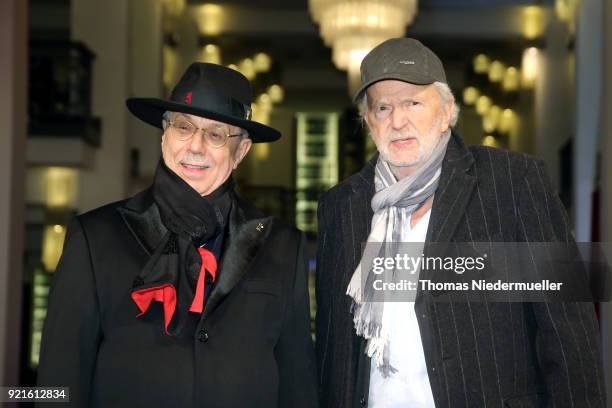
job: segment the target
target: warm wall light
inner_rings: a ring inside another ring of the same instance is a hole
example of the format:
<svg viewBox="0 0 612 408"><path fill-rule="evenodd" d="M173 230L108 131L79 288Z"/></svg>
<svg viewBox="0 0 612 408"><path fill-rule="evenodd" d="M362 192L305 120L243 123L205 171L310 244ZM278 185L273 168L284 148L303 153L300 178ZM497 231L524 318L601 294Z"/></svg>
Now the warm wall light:
<svg viewBox="0 0 612 408"><path fill-rule="evenodd" d="M76 203L78 176L77 170L69 168L55 167L49 167L45 173L45 188L46 192L45 197L46 205L51 208L74 208Z"/></svg>
<svg viewBox="0 0 612 408"><path fill-rule="evenodd" d="M185 0L163 0L162 4L165 12L169 15L173 17L178 17L183 13L185 6Z"/></svg>
<svg viewBox="0 0 612 408"><path fill-rule="evenodd" d="M516 115L514 111L510 109L505 109L502 113L501 117L499 122L498 131L505 134L513 132L515 129L517 120Z"/></svg>
<svg viewBox="0 0 612 408"><path fill-rule="evenodd" d="M580 0L555 0L555 12L559 20L568 23L574 19L581 2Z"/></svg>
<svg viewBox="0 0 612 408"><path fill-rule="evenodd" d="M266 93L263 93L258 96L257 101L258 105L263 109L271 109L272 105L272 101L270 96Z"/></svg>
<svg viewBox="0 0 612 408"><path fill-rule="evenodd" d="M269 124L270 116L272 109L273 105L272 101L270 97L267 93L261 93L256 99L255 107L253 109L253 119L258 122L265 124Z"/></svg>
<svg viewBox="0 0 612 408"><path fill-rule="evenodd" d="M499 144L497 140L494 136L488 135L482 139L482 144L486 146L495 147L499 147Z"/></svg>
<svg viewBox="0 0 612 408"><path fill-rule="evenodd" d="M266 124L264 122L260 120L260 115L261 115L259 106L258 105L256 101L255 101L251 103L252 120L262 123Z"/></svg>
<svg viewBox="0 0 612 408"><path fill-rule="evenodd" d="M261 104L261 98L257 98L257 100L252 106L252 117L254 121L264 124L269 124L271 109L272 111L272 105L269 101L265 101Z"/></svg>
<svg viewBox="0 0 612 408"><path fill-rule="evenodd" d="M253 58L254 66L256 72L258 73L267 72L270 70L272 62L270 56L265 53L261 52L256 54Z"/></svg>
<svg viewBox="0 0 612 408"><path fill-rule="evenodd" d="M246 77L250 80L254 80L258 73L266 72L270 70L272 63L271 57L265 53L261 52L254 55L253 58L246 58L242 60L237 64L229 64L228 67L232 69L236 70L240 72Z"/></svg>
<svg viewBox="0 0 612 408"><path fill-rule="evenodd" d="M528 6L523 9L522 14L523 22L522 30L524 37L531 40L539 37L543 33L544 29L544 24L543 11L541 7L537 6Z"/></svg>
<svg viewBox="0 0 612 408"><path fill-rule="evenodd" d="M513 92L518 90L520 85L520 72L517 68L513 67L508 67L505 72L502 84L503 90L509 92Z"/></svg>
<svg viewBox="0 0 612 408"><path fill-rule="evenodd" d="M51 272L55 270L57 266L62 250L66 232L64 226L60 225L49 225L44 228L42 248L42 262L46 270Z"/></svg>
<svg viewBox="0 0 612 408"><path fill-rule="evenodd" d="M534 87L538 72L539 68L539 51L536 47L531 47L524 50L522 58L521 72L522 74L521 83L523 87L529 89Z"/></svg>
<svg viewBox="0 0 612 408"><path fill-rule="evenodd" d="M572 11L570 8L570 1L566 0L555 0L555 5L554 7L556 16L560 21L567 22L572 18Z"/></svg>
<svg viewBox="0 0 612 408"><path fill-rule="evenodd" d="M268 159L270 151L270 143L257 143L253 145L255 159L259 161L264 161Z"/></svg>
<svg viewBox="0 0 612 408"><path fill-rule="evenodd" d="M238 66L238 70L248 79L251 80L256 76L256 72L253 60L250 58L245 58L240 62Z"/></svg>
<svg viewBox="0 0 612 408"><path fill-rule="evenodd" d="M463 91L463 101L465 105L474 105L480 95L480 93L478 89L474 87L470 86L466 87Z"/></svg>
<svg viewBox="0 0 612 408"><path fill-rule="evenodd" d="M482 115L486 114L492 105L492 101L488 96L484 95L482 95L477 99L476 104L476 110L478 114Z"/></svg>
<svg viewBox="0 0 612 408"><path fill-rule="evenodd" d="M487 74L489 70L490 63L490 59L484 54L479 54L477 55L476 55L473 61L473 69L475 73L482 74Z"/></svg>
<svg viewBox="0 0 612 408"><path fill-rule="evenodd" d="M224 10L220 5L212 4L206 4L196 7L196 17L200 33L204 35L217 35L221 33L224 22Z"/></svg>
<svg viewBox="0 0 612 408"><path fill-rule="evenodd" d="M184 11L185 5L186 0L163 0L162 5L164 13L163 24L163 28L165 33L171 34L176 31L176 25Z"/></svg>
<svg viewBox="0 0 612 408"><path fill-rule="evenodd" d="M500 82L502 81L505 74L506 69L504 64L502 62L495 60L490 64L488 73L488 77L491 82Z"/></svg>
<svg viewBox="0 0 612 408"><path fill-rule="evenodd" d="M203 62L218 64L221 64L221 57L220 50L219 46L212 44L206 44L202 49L200 60Z"/></svg>
<svg viewBox="0 0 612 408"><path fill-rule="evenodd" d="M276 104L282 102L284 98L284 91L282 87L279 85L276 84L272 85L268 88L267 93L270 97L271 101Z"/></svg>
<svg viewBox="0 0 612 408"><path fill-rule="evenodd" d="M502 112L500 107L494 105L490 107L485 115L483 115L482 124L483 128L485 132L490 133L494 132L497 128L499 123Z"/></svg>

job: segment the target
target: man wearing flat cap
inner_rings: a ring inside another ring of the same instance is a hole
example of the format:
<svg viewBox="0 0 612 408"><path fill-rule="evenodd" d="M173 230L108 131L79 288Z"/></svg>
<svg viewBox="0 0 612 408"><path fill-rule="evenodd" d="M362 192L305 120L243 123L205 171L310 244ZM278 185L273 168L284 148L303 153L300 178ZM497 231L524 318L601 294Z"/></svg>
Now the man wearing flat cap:
<svg viewBox="0 0 612 408"><path fill-rule="evenodd" d="M42 386L69 387L71 405L86 407L316 407L314 351L311 344L304 234L260 212L236 195L232 174L254 143L275 141L281 137L278 131L251 120L251 94L249 81L238 72L215 64L195 63L188 68L168 99L129 98L126 106L136 117L163 130L161 141L162 155L151 188L125 201L113 203L78 216L69 227L63 254L50 292L48 313L43 332L38 383Z"/></svg>
<svg viewBox="0 0 612 408"><path fill-rule="evenodd" d="M605 407L600 336L592 302L544 302L463 300L466 294L451 295L451 290L431 290L418 283L413 301L380 301L391 298L377 296L375 271L366 260L364 251L374 243L412 243L425 260L435 244L446 243L446 249L462 243L477 244L549 242L575 247L564 209L553 190L542 161L531 156L488 147L464 145L454 128L459 113L441 61L428 47L412 38L389 39L373 49L361 63L362 85L355 96L362 117L379 153L357 174L346 179L321 197L318 212L318 224L316 349L321 406L333 408L378 407ZM432 271L416 268L418 279L432 279ZM397 274L401 267L390 265L392 272Z"/></svg>

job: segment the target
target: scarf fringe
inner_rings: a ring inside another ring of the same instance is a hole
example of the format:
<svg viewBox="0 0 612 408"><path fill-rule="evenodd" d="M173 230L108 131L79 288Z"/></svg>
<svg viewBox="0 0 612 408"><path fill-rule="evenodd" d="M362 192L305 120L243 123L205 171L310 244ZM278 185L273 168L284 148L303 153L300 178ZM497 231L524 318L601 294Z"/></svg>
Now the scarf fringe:
<svg viewBox="0 0 612 408"><path fill-rule="evenodd" d="M371 307L367 307L369 303L361 304L353 302L351 306L353 317L353 321L356 333L367 340L366 353L369 357L373 357L376 364L379 368L385 364L384 359L384 355L385 349L388 345L389 341L388 324L385 324L372 321ZM383 314L386 312L383 309ZM383 321L386 319L383 316Z"/></svg>

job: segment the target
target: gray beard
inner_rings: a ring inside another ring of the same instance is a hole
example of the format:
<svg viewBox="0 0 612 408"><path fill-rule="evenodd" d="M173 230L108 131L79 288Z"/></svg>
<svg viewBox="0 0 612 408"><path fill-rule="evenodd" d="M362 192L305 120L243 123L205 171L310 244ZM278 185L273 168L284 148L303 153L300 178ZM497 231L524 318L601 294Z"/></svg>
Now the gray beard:
<svg viewBox="0 0 612 408"><path fill-rule="evenodd" d="M408 167L412 167L419 168L431 155L438 145L445 137L445 136L451 132L450 126L447 130L440 135L438 142L433 148L428 157L424 157L425 155L421 149L421 145L419 143L419 154L418 158L409 161L405 161L391 160L389 156L386 152L379 152L380 156L384 161L388 163L393 173L397 175L398 170L404 169Z"/></svg>

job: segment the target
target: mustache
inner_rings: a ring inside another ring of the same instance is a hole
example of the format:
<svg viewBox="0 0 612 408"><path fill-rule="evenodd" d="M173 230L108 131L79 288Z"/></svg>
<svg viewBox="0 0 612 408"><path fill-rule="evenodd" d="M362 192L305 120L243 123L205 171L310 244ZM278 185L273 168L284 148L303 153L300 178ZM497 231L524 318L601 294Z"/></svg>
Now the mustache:
<svg viewBox="0 0 612 408"><path fill-rule="evenodd" d="M213 161L207 158L203 155L197 154L184 153L179 156L175 160L177 164L181 164L181 163L194 165L201 166L211 167L214 163Z"/></svg>
<svg viewBox="0 0 612 408"><path fill-rule="evenodd" d="M417 137L413 135L409 132L396 131L392 131L385 135L384 140L389 143L392 142L399 140L410 139L418 139Z"/></svg>

